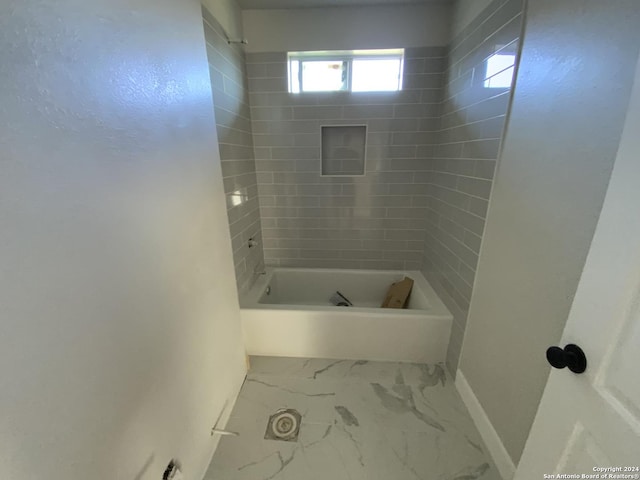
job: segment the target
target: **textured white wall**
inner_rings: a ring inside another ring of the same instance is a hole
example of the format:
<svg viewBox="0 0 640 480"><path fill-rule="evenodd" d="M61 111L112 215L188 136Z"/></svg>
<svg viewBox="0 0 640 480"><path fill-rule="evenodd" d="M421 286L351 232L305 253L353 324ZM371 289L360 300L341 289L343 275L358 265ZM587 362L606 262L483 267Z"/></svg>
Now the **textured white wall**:
<svg viewBox="0 0 640 480"><path fill-rule="evenodd" d="M199 1L161 0L7 0L0 5L0 153L0 410L0 459L3 478L15 480L159 479L172 456L183 462L186 480L200 480L216 443L208 433L218 414L239 388L245 369L234 278Z"/></svg>
<svg viewBox="0 0 640 480"><path fill-rule="evenodd" d="M501 157L495 179L462 352L460 367L514 462L518 462L540 401L550 368L545 359L546 347L557 344L561 336L601 209L625 119L640 45L640 6L636 0L622 0L604 3L598 0L538 0L529 2L519 71Z"/></svg>
<svg viewBox="0 0 640 480"><path fill-rule="evenodd" d="M246 52L302 51L434 46L443 46L449 43L449 24L450 6L440 5L414 5L318 8L279 10L246 10L242 12L245 35L249 42Z"/></svg>

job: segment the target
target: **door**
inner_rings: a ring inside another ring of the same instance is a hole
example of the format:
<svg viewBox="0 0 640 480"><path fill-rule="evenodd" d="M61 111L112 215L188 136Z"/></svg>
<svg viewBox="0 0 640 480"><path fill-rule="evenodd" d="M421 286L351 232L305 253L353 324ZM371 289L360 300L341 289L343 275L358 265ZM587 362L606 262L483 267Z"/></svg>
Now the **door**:
<svg viewBox="0 0 640 480"><path fill-rule="evenodd" d="M603 208L560 346L577 343L587 356L587 370L581 374L574 374L566 368L552 370L521 460L515 476L516 480L528 480L557 477L560 473L581 475L573 478L639 478L640 456L640 67L639 63L618 154ZM618 469L615 473L630 476L610 477L601 475L607 469Z"/></svg>

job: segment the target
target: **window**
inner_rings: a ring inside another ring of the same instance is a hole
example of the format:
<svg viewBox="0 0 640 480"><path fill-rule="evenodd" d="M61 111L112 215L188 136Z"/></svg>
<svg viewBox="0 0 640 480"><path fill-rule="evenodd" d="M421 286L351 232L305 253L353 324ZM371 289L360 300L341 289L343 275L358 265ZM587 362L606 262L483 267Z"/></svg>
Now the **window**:
<svg viewBox="0 0 640 480"><path fill-rule="evenodd" d="M363 50L343 52L339 51L329 52L292 52L288 53L289 75L289 93L339 91L364 92L383 91L399 91L402 87L402 75L404 50L399 48L394 50Z"/></svg>
<svg viewBox="0 0 640 480"><path fill-rule="evenodd" d="M516 56L515 49L515 43L508 46L501 46L495 49L498 51L486 59L486 72L484 82L484 88L510 88L511 86L514 73Z"/></svg>

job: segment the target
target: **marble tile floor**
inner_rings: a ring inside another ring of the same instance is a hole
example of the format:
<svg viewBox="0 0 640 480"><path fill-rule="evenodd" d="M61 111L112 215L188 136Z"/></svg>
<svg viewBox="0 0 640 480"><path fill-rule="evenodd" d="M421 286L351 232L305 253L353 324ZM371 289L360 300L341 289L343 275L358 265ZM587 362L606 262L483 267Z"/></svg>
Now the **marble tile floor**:
<svg viewBox="0 0 640 480"><path fill-rule="evenodd" d="M499 480L499 476L465 407L443 366L364 361L262 357L251 357L251 368L226 429L239 432L240 436L222 438L204 480ZM280 408L295 408L303 415L298 442L264 440L268 417Z"/></svg>

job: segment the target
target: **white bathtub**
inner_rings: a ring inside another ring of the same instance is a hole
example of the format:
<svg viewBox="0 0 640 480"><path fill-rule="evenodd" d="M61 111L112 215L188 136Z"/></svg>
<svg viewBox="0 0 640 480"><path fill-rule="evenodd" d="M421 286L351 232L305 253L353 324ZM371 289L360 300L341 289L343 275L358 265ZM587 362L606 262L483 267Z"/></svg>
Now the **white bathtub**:
<svg viewBox="0 0 640 480"><path fill-rule="evenodd" d="M268 270L241 300L241 314L247 351L251 355L397 361L429 363L444 362L452 323L452 316L420 272L323 269L277 268ZM407 309L385 309L379 308L391 283L402 280L407 275L415 281ZM338 290L353 303L354 307L335 307L328 300Z"/></svg>

